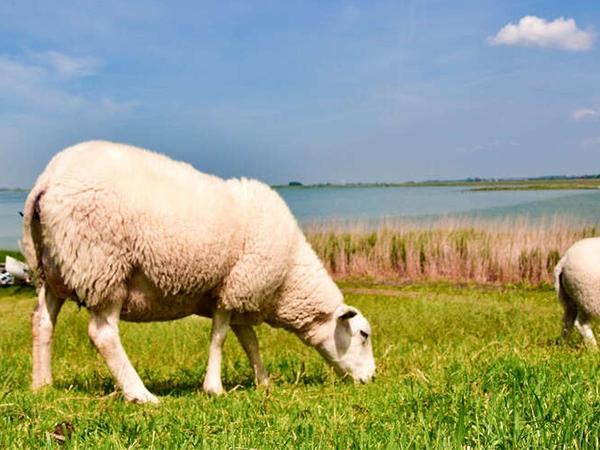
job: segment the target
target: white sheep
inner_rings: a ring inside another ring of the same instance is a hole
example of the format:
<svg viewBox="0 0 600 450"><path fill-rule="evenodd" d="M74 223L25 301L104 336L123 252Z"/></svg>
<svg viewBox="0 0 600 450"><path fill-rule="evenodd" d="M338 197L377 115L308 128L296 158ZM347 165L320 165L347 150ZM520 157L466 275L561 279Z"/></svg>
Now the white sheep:
<svg viewBox="0 0 600 450"><path fill-rule="evenodd" d="M559 299L564 309L562 337L567 339L574 325L583 338L585 344L593 348L597 348L596 340L590 323L592 319L600 317L600 238L589 238L578 241L569 248L555 268L555 288Z"/></svg>
<svg viewBox="0 0 600 450"><path fill-rule="evenodd" d="M23 249L38 286L38 303L32 317L33 339L33 389L52 383L50 347L55 321L65 299L74 299L90 311L89 336L106 361L126 399L135 402L158 402L157 398L148 391L128 359L120 341L118 330L118 319L137 322L175 319L194 314L213 318L208 365L203 387L208 394L223 393L221 378L221 352L227 329L231 327L246 353L259 384L268 383L268 377L260 357L254 326L263 322L292 331L305 343L314 347L341 374L362 382L370 381L375 371L369 324L359 311L344 304L343 297L303 235L284 201L269 187L257 181L244 179L225 180L198 172L191 166L139 148L102 141L82 143L58 153L40 176L27 198L24 212Z"/></svg>

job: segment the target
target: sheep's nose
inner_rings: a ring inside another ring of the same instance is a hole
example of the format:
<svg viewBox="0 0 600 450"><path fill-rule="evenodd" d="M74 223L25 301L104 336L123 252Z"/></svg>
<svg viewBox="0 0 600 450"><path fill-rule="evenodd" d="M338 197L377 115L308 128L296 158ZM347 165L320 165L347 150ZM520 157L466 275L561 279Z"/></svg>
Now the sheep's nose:
<svg viewBox="0 0 600 450"><path fill-rule="evenodd" d="M360 377L358 381L362 384L365 384L374 380L375 378L375 376L373 375L365 377Z"/></svg>

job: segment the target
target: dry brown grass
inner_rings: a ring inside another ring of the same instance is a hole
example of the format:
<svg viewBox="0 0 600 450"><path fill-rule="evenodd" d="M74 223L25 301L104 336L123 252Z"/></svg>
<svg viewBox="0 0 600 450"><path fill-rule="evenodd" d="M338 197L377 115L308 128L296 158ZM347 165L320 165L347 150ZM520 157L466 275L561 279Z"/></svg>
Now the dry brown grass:
<svg viewBox="0 0 600 450"><path fill-rule="evenodd" d="M579 239L600 235L600 227L594 225L584 226L570 225L568 221L559 217L535 224L522 219L510 219L498 221L488 221L469 219L442 219L428 223L419 223L399 220L383 221L376 225L365 223L344 224L337 223L305 225L306 236L335 278L370 277L377 280L474 282L488 284L522 283L536 285L553 282L553 270L560 257L567 248Z"/></svg>

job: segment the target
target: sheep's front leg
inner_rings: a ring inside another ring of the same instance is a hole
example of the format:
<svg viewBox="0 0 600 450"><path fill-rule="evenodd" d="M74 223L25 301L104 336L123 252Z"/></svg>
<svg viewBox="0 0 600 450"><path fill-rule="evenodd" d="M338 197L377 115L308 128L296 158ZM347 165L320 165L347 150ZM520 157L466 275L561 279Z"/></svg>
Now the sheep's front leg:
<svg viewBox="0 0 600 450"><path fill-rule="evenodd" d="M158 403L158 399L146 389L141 379L130 362L121 343L119 335L118 324L121 308L121 303L108 305L105 309L90 311L91 315L88 330L91 339L100 353L104 358L112 374L117 381L117 385L121 388L126 399L133 402L140 403Z"/></svg>
<svg viewBox="0 0 600 450"><path fill-rule="evenodd" d="M256 334L252 326L244 325L232 325L231 327L239 341L245 352L254 371L256 379L257 385L262 386L268 385L269 380L267 372L260 357L258 341Z"/></svg>
<svg viewBox="0 0 600 450"><path fill-rule="evenodd" d="M203 384L203 388L206 393L218 395L224 393L221 378L222 349L226 336L229 325L231 313L223 310L216 310L213 316L211 335L211 341L209 351L209 356L207 370Z"/></svg>
<svg viewBox="0 0 600 450"><path fill-rule="evenodd" d="M595 350L597 349L597 344L588 316L580 311L579 311L575 320L574 324L577 329L583 338L584 343L591 348Z"/></svg>
<svg viewBox="0 0 600 450"><path fill-rule="evenodd" d="M51 357L51 349L53 333L57 317L64 303L64 299L57 298L43 286L39 289L38 298L38 303L32 315L32 335L33 345L32 360L32 389L36 390L44 386L52 384Z"/></svg>

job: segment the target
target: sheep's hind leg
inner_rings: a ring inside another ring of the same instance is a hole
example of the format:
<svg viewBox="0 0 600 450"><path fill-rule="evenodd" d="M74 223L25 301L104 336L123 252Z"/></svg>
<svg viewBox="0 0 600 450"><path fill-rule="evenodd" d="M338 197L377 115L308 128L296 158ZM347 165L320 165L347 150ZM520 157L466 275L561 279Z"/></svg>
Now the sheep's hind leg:
<svg viewBox="0 0 600 450"><path fill-rule="evenodd" d="M33 340L32 365L32 389L36 390L46 385L52 384L51 358L51 349L53 333L57 317L64 303L64 299L59 298L54 295L43 285L38 292L38 303L32 315L32 336Z"/></svg>
<svg viewBox="0 0 600 450"><path fill-rule="evenodd" d="M158 403L158 399L147 390L139 376L130 362L121 343L119 335L118 324L121 308L121 303L107 305L106 308L99 310L90 310L91 315L88 330L91 339L100 353L104 358L118 385L122 390L126 400L138 403Z"/></svg>
<svg viewBox="0 0 600 450"><path fill-rule="evenodd" d="M209 394L219 395L224 393L221 378L222 349L226 336L229 325L231 313L224 310L216 310L213 315L211 335L211 341L209 351L209 356L207 370L203 385L203 390Z"/></svg>
<svg viewBox="0 0 600 450"><path fill-rule="evenodd" d="M245 352L254 371L257 385L262 386L267 386L269 381L268 374L264 366L260 356L258 342L256 334L252 326L244 325L232 325L231 327L239 341Z"/></svg>
<svg viewBox="0 0 600 450"><path fill-rule="evenodd" d="M567 340L569 337L573 328L577 314L577 309L573 306L569 304L565 304L565 311L563 317L563 327L561 337L563 340Z"/></svg>
<svg viewBox="0 0 600 450"><path fill-rule="evenodd" d="M590 322L588 315L579 311L578 312L574 324L577 329L583 338L584 343L588 346L593 349L597 349L597 344Z"/></svg>

